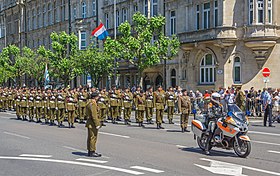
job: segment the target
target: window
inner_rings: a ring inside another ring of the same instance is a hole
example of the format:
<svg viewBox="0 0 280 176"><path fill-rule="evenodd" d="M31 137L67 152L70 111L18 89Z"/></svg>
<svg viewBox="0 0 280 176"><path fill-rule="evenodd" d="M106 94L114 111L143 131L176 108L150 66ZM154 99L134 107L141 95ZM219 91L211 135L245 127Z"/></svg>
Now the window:
<svg viewBox="0 0 280 176"><path fill-rule="evenodd" d="M42 24L43 20L42 19L42 8L40 7L38 7L38 17L37 19L38 27L42 28L40 27L44 26Z"/></svg>
<svg viewBox="0 0 280 176"><path fill-rule="evenodd" d="M48 25L51 25L53 23L52 16L52 8L50 2L48 5Z"/></svg>
<svg viewBox="0 0 280 176"><path fill-rule="evenodd" d="M128 21L127 20L127 10L128 9L124 8L122 10L122 22Z"/></svg>
<svg viewBox="0 0 280 176"><path fill-rule="evenodd" d="M86 18L86 3L84 1L82 4L82 18Z"/></svg>
<svg viewBox="0 0 280 176"><path fill-rule="evenodd" d="M32 28L31 25L32 27L31 20L31 14L30 10L27 14L28 25L27 28L28 26L28 30L29 32Z"/></svg>
<svg viewBox="0 0 280 176"><path fill-rule="evenodd" d="M134 7L134 12L138 12L138 5L136 4L134 4L134 5L133 9Z"/></svg>
<svg viewBox="0 0 280 176"><path fill-rule="evenodd" d="M144 0L144 12L145 16L148 16L148 0Z"/></svg>
<svg viewBox="0 0 280 176"><path fill-rule="evenodd" d="M32 11L32 18L33 26L33 30L36 29L37 24L35 23L37 22L36 19L36 13L34 9Z"/></svg>
<svg viewBox="0 0 280 176"><path fill-rule="evenodd" d="M214 84L216 77L215 64L215 60L212 54L206 54L202 59L200 65L200 84Z"/></svg>
<svg viewBox="0 0 280 176"><path fill-rule="evenodd" d="M65 0L62 0L61 3L61 7L60 5L61 11L61 21L65 21L66 11L65 4Z"/></svg>
<svg viewBox="0 0 280 176"><path fill-rule="evenodd" d="M82 50L86 49L86 33L87 32L83 31L79 34L81 35L80 38L80 50Z"/></svg>
<svg viewBox="0 0 280 176"><path fill-rule="evenodd" d="M200 28L200 7L198 4L196 7L196 30L199 30Z"/></svg>
<svg viewBox="0 0 280 176"><path fill-rule="evenodd" d="M43 5L43 25L44 27L47 26L46 13L46 7L47 6Z"/></svg>
<svg viewBox="0 0 280 176"><path fill-rule="evenodd" d="M175 11L171 11L170 14L170 34L172 35L176 33L176 12Z"/></svg>
<svg viewBox="0 0 280 176"><path fill-rule="evenodd" d="M109 28L109 14L107 13L105 13L105 24L106 28Z"/></svg>
<svg viewBox="0 0 280 176"><path fill-rule="evenodd" d="M116 22L117 28L120 24L120 13L118 9L116 12Z"/></svg>
<svg viewBox="0 0 280 176"><path fill-rule="evenodd" d="M218 1L216 1L218 0L214 1L214 27L217 27L218 25Z"/></svg>
<svg viewBox="0 0 280 176"><path fill-rule="evenodd" d="M93 14L91 15L96 16L96 0L93 0L92 5L92 12Z"/></svg>
<svg viewBox="0 0 280 176"><path fill-rule="evenodd" d="M73 9L73 15L74 21L77 17L77 10L75 6Z"/></svg>
<svg viewBox="0 0 280 176"><path fill-rule="evenodd" d="M264 0L258 0L258 23L264 23Z"/></svg>
<svg viewBox="0 0 280 176"><path fill-rule="evenodd" d="M210 3L206 3L204 4L203 13L203 28L205 29L209 29L210 27Z"/></svg>
<svg viewBox="0 0 280 176"><path fill-rule="evenodd" d="M177 70L173 69L171 71L171 85L172 87L176 87L176 71Z"/></svg>
<svg viewBox="0 0 280 176"><path fill-rule="evenodd" d="M241 83L241 64L240 59L239 57L235 57L234 60L234 83Z"/></svg>
<svg viewBox="0 0 280 176"><path fill-rule="evenodd" d="M151 15L152 16L157 16L158 14L158 0L152 0L152 6L151 10L152 8Z"/></svg>
<svg viewBox="0 0 280 176"><path fill-rule="evenodd" d="M254 2L253 1L255 0L249 0L249 24L252 24L253 22L253 16Z"/></svg>
<svg viewBox="0 0 280 176"><path fill-rule="evenodd" d="M54 20L55 22L59 22L58 12L58 8L57 1L55 1L54 4Z"/></svg>
<svg viewBox="0 0 280 176"><path fill-rule="evenodd" d="M268 0L268 23L272 24L272 0Z"/></svg>

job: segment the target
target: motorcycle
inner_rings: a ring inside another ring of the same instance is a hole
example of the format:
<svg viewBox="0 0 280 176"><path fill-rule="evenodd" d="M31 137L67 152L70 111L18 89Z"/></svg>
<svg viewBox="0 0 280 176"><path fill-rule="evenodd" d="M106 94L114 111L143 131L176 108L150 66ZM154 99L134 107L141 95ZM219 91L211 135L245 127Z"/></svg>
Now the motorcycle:
<svg viewBox="0 0 280 176"><path fill-rule="evenodd" d="M227 112L229 113L224 113L220 115L214 113L216 121L212 121L208 122L209 117L207 116L210 114L203 114L197 115L195 119L192 122L191 128L194 134L194 136L197 141L198 146L205 152L206 143L210 130L213 132L213 137L210 142L209 151L213 147L222 148L227 150L231 150L233 149L236 154L240 157L245 158L250 154L251 150L251 146L250 139L247 135L249 122L248 119L238 106L234 104L229 104L227 107ZM211 129L213 125L208 123L216 123L216 129Z"/></svg>

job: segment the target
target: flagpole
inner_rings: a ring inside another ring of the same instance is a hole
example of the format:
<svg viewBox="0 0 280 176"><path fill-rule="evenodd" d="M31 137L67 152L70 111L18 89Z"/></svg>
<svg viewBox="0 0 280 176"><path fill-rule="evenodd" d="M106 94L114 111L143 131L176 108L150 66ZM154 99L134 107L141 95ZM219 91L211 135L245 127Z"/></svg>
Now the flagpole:
<svg viewBox="0 0 280 176"><path fill-rule="evenodd" d="M117 27L116 14L116 0L114 0L114 39L116 40L117 31ZM117 74L116 71L117 73L116 66L116 58L114 58L114 79L116 87L117 85Z"/></svg>

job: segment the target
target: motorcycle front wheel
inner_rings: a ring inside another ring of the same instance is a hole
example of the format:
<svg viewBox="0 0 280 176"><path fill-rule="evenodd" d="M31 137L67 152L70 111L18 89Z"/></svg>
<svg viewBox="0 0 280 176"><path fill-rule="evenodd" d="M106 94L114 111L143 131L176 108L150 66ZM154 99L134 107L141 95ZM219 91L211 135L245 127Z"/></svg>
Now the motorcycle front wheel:
<svg viewBox="0 0 280 176"><path fill-rule="evenodd" d="M197 136L197 143L200 149L204 151L205 151L207 138L207 135L204 134L200 137ZM212 147L212 146L210 144L209 149L210 151Z"/></svg>
<svg viewBox="0 0 280 176"><path fill-rule="evenodd" d="M235 140L234 142L234 144L233 148L236 154L240 157L245 158L250 154L251 150L251 145L250 141L239 140L239 146Z"/></svg>

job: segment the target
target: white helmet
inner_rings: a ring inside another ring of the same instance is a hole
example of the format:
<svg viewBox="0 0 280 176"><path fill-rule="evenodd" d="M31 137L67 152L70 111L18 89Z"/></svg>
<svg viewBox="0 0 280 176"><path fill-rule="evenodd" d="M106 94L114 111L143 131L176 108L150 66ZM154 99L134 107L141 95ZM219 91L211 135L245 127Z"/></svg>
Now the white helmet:
<svg viewBox="0 0 280 176"><path fill-rule="evenodd" d="M211 98L215 100L222 98L221 97L221 95L219 93L215 92L213 94L212 92Z"/></svg>

